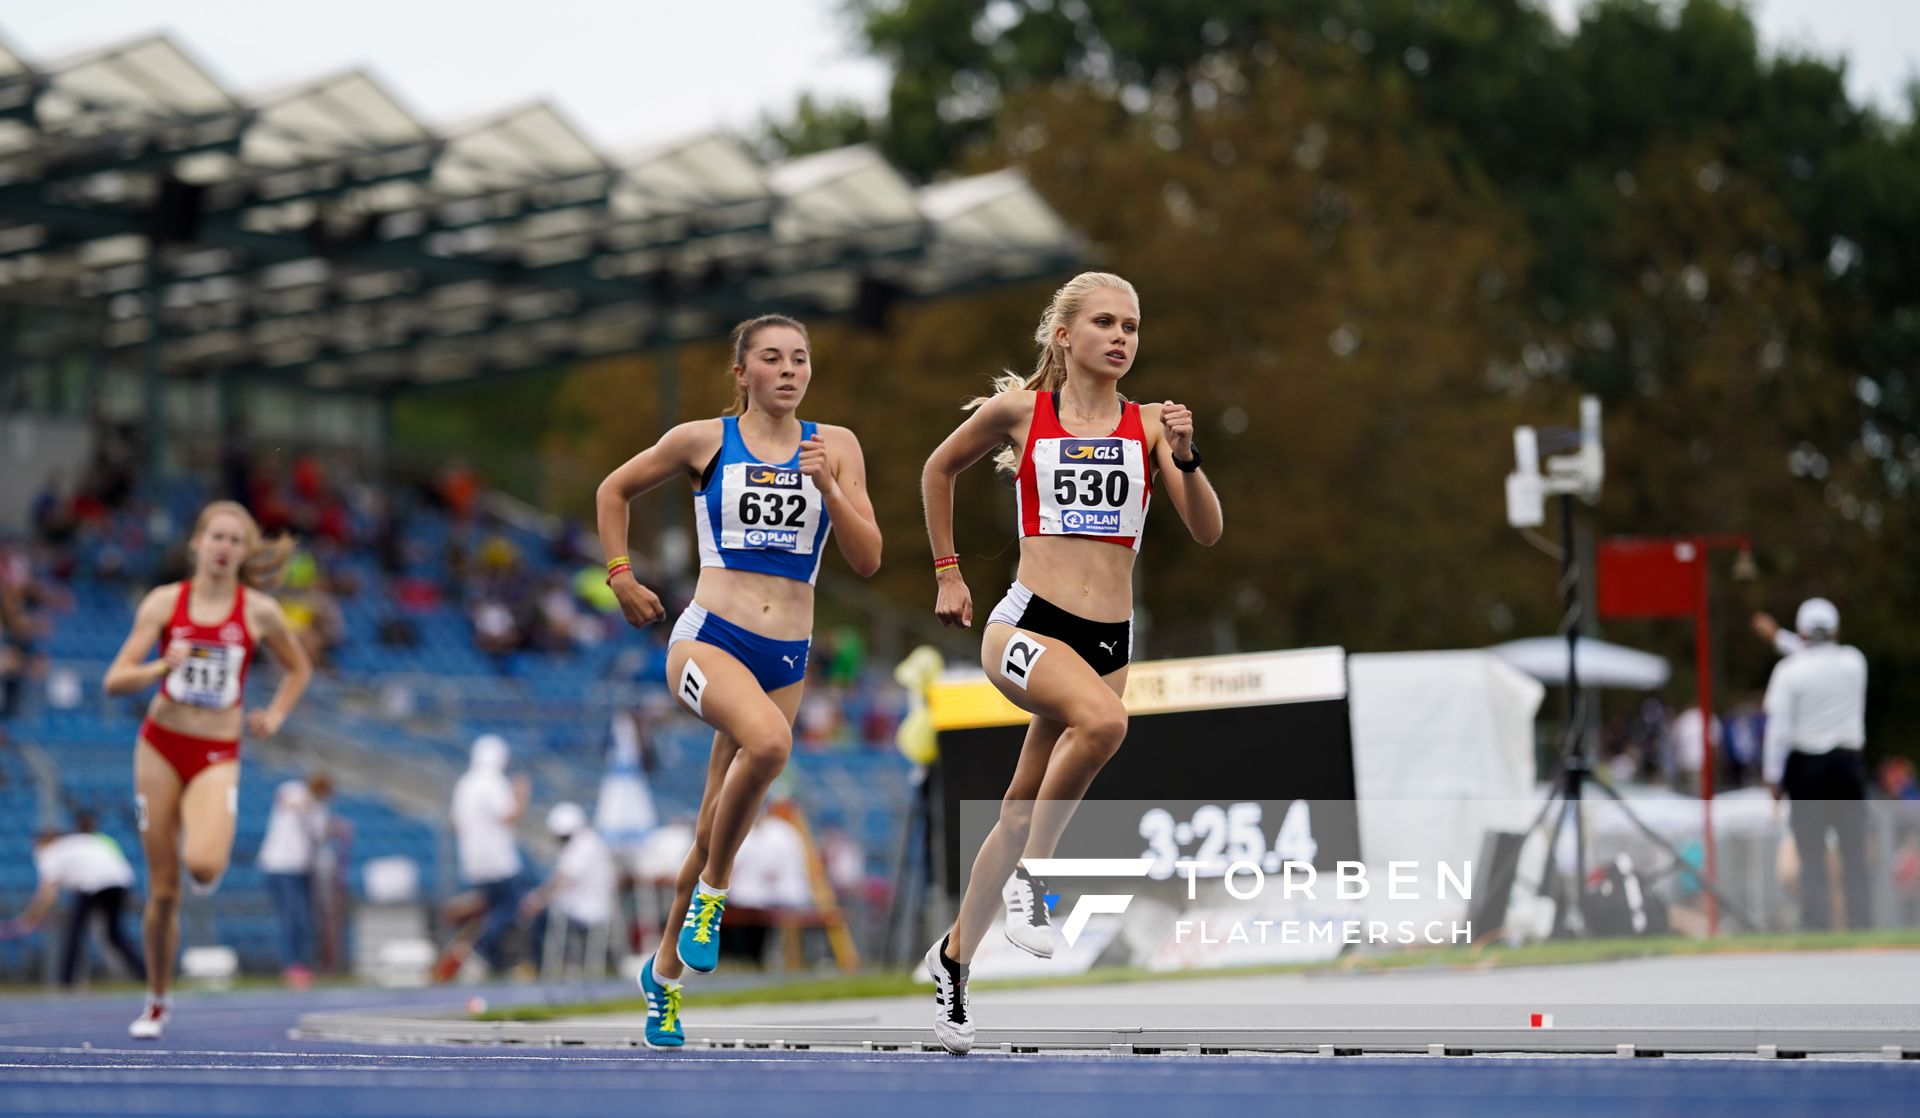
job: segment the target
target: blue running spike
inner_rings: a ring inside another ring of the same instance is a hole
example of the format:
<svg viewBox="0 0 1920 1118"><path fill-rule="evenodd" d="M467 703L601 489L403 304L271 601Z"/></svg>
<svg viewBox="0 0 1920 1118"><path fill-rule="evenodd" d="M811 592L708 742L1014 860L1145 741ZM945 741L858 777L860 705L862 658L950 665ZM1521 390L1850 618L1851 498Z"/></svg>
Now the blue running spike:
<svg viewBox="0 0 1920 1118"><path fill-rule="evenodd" d="M725 907L725 895L695 891L677 940L677 949L682 962L690 969L703 974L713 972L718 965L720 926Z"/></svg>
<svg viewBox="0 0 1920 1118"><path fill-rule="evenodd" d="M677 1048L684 1045L684 1029L679 1017L682 988L679 983L667 984L657 979L654 973L654 960L650 958L641 970L638 982L647 1002L647 1014L645 1026L645 1042L651 1048Z"/></svg>

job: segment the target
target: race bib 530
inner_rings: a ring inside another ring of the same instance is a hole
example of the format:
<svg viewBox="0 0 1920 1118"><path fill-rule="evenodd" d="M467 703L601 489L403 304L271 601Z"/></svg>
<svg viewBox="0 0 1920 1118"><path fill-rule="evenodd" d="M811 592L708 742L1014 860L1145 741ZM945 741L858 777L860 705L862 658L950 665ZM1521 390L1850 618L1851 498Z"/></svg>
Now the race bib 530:
<svg viewBox="0 0 1920 1118"><path fill-rule="evenodd" d="M1038 493L1040 533L1044 535L1062 534L1127 537L1140 536L1146 511L1141 488L1145 474L1142 445L1134 440L1118 438L1050 438L1037 440L1033 452Z"/></svg>

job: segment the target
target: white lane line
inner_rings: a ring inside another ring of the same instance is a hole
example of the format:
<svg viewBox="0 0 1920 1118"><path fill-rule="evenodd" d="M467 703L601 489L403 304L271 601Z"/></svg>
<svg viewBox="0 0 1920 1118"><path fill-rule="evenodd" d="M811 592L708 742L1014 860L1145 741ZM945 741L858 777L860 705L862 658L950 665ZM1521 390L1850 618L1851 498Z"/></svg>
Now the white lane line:
<svg viewBox="0 0 1920 1118"><path fill-rule="evenodd" d="M56 1047L32 1048L0 1046L0 1055L39 1053L99 1057L122 1056L143 1057L151 1061L180 1057L217 1058L276 1058L280 1060L308 1059L312 1062L287 1066L305 1070L340 1070L333 1061L417 1061L421 1062L504 1061L547 1063L650 1063L710 1061L724 1051L726 1064L751 1063L787 1064L820 1060L821 1056L846 1055L892 1057L921 1055L913 1051L864 1053L859 1051L770 1053L747 1056L735 1050L695 1049L677 1053L639 1047L603 1050L598 1054L526 1053L472 1054L463 1053L431 1054L305 1053L278 1051L238 1052L162 1049L128 1049ZM0 1067L67 1069L87 1067L115 1070L166 1070L183 1065L162 1062L77 1065L70 1061L38 1063L0 1063ZM228 1063L211 1066L250 1071L262 1065Z"/></svg>
<svg viewBox="0 0 1920 1118"><path fill-rule="evenodd" d="M312 1059L323 1067L325 1061L346 1060L506 1060L579 1061L631 1059L626 1053L645 1052L650 1058L669 1055L660 1051L640 1048L615 1047L610 1050L598 1050L601 1054L565 1054L557 1050L552 1055L518 1052L504 1052L497 1054L480 1054L457 1052L442 1054L344 1052L246 1051L154 1048L125 1048L0 1045L0 1054L21 1054L34 1053L92 1055L130 1055L156 1058L179 1056L246 1058L272 1057L282 1059Z"/></svg>

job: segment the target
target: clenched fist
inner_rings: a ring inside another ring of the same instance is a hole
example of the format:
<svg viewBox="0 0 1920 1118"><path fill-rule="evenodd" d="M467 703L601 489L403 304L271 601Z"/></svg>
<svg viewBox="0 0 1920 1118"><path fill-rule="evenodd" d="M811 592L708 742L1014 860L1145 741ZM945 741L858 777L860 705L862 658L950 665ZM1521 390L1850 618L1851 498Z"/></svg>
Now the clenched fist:
<svg viewBox="0 0 1920 1118"><path fill-rule="evenodd" d="M1194 422L1191 410L1184 405L1168 401L1162 404L1161 421L1174 457L1181 460L1190 460L1194 452Z"/></svg>
<svg viewBox="0 0 1920 1118"><path fill-rule="evenodd" d="M620 605L623 615L629 624L637 629L661 620L665 615L665 610L659 599L652 591L638 583L629 571L624 571L610 579L610 585Z"/></svg>
<svg viewBox="0 0 1920 1118"><path fill-rule="evenodd" d="M829 456L823 437L817 431L815 437L802 442L800 449L800 468L803 474L811 478L824 498L833 494L837 487L837 481L833 473Z"/></svg>

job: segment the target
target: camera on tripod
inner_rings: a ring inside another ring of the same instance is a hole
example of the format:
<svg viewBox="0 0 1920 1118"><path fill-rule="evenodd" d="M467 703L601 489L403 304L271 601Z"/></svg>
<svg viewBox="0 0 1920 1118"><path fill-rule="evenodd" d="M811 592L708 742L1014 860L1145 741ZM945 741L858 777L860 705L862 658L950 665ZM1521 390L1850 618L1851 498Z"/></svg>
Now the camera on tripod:
<svg viewBox="0 0 1920 1118"><path fill-rule="evenodd" d="M1533 426L1518 426L1514 431L1516 470L1506 478L1507 519L1514 528L1537 528L1544 523L1547 496L1574 496L1590 505L1598 501L1605 473L1605 461L1601 438L1601 406L1598 397L1584 396L1580 406L1580 426L1576 429L1547 429L1544 434L1566 446L1570 440L1571 451L1550 455L1541 471L1540 434Z"/></svg>

